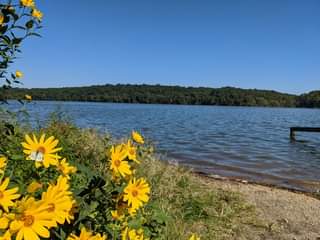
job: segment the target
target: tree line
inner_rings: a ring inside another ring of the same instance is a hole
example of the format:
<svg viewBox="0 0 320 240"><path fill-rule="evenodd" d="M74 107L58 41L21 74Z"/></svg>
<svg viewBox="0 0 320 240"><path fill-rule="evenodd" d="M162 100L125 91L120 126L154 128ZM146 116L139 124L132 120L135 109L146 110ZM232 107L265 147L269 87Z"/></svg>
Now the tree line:
<svg viewBox="0 0 320 240"><path fill-rule="evenodd" d="M159 85L139 85L119 84L115 85L108 84L103 85L80 87L46 88L34 88L32 89L18 88L11 89L5 93L9 99L22 99L26 94L31 96L35 100L48 100L71 101L109 102L120 103L139 103L176 104L207 105L238 106L254 106L277 107L311 107L313 108L320 107L320 91L316 91L301 95L296 95L281 93L275 91L251 89L243 89L231 87L216 88L198 87L165 86Z"/></svg>

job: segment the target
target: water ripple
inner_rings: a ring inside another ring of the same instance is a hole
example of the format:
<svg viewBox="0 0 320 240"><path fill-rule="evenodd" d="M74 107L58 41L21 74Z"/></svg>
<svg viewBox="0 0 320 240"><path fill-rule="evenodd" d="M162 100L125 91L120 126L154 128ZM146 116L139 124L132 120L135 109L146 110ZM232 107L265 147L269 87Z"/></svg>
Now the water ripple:
<svg viewBox="0 0 320 240"><path fill-rule="evenodd" d="M103 131L107 131L117 137L122 137L129 134L132 129L140 130L148 138L153 140L161 152L167 153L168 157L202 172L209 174L220 174L233 177L237 177L294 188L312 191L319 190L320 174L320 134L299 133L297 142L290 142L289 135L289 127L297 126L320 127L320 110L314 109L260 108L200 106L154 105L65 102L36 102L28 106L34 120L44 121L50 112L58 108L72 117L79 127L95 127Z"/></svg>

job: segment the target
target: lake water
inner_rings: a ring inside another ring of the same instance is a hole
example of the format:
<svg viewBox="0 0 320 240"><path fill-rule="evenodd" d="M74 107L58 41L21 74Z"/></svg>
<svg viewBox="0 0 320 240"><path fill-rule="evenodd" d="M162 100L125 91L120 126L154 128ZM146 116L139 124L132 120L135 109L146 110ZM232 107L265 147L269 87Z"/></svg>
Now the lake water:
<svg viewBox="0 0 320 240"><path fill-rule="evenodd" d="M34 102L28 105L32 118L42 121L53 111L59 109L68 114L79 127L94 127L110 133L116 137L123 137L128 135L133 128L140 131L157 146L158 151L166 155L168 159L173 160L206 174L215 174L273 184L286 187L310 191L316 191L320 189L320 133L297 133L297 142L291 142L289 136L289 127L296 126L320 127L320 109L261 108L235 107L201 106L167 105L123 104L101 103L64 102Z"/></svg>

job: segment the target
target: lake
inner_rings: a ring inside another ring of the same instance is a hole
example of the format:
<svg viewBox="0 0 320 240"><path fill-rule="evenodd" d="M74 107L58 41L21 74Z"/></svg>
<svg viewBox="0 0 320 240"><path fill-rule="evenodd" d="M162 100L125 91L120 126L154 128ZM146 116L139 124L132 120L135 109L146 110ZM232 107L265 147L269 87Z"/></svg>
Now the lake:
<svg viewBox="0 0 320 240"><path fill-rule="evenodd" d="M269 108L204 106L125 104L72 102L45 102L35 101L27 106L34 121L44 121L51 112L58 109L70 116L79 127L93 127L110 133L117 138L128 136L133 128L140 132L157 146L158 151L165 155L168 160L177 162L192 168L196 171L208 174L213 174L249 180L307 191L318 191L320 184L320 133L297 133L297 142L291 142L289 136L289 127L296 126L320 127L320 109L312 109Z"/></svg>

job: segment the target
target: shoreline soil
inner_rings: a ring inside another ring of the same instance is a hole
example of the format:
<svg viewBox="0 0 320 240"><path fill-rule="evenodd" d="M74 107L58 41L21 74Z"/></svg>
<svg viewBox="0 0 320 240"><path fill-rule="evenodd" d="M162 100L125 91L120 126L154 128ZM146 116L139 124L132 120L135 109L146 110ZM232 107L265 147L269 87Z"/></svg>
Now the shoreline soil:
<svg viewBox="0 0 320 240"><path fill-rule="evenodd" d="M320 181L319 183L313 182L312 185L313 189L304 190L296 188L293 188L287 187L265 182L261 182L250 180L239 178L224 176L213 174L205 174L201 172L193 171L192 171L194 175L198 176L201 178L205 178L210 179L216 181L224 181L237 183L244 184L254 185L268 187L274 189L283 190L294 193L301 194L318 199L319 201L320 199Z"/></svg>
<svg viewBox="0 0 320 240"><path fill-rule="evenodd" d="M252 226L245 227L246 231L245 237L237 236L233 239L273 239L294 240L320 239L320 200L314 195L302 192L294 191L288 189L284 189L272 186L266 186L254 183L241 182L225 178L218 179L196 174L192 174L209 188L220 189L235 192L239 192L247 202L255 207L258 219L262 220L265 227L260 229Z"/></svg>

